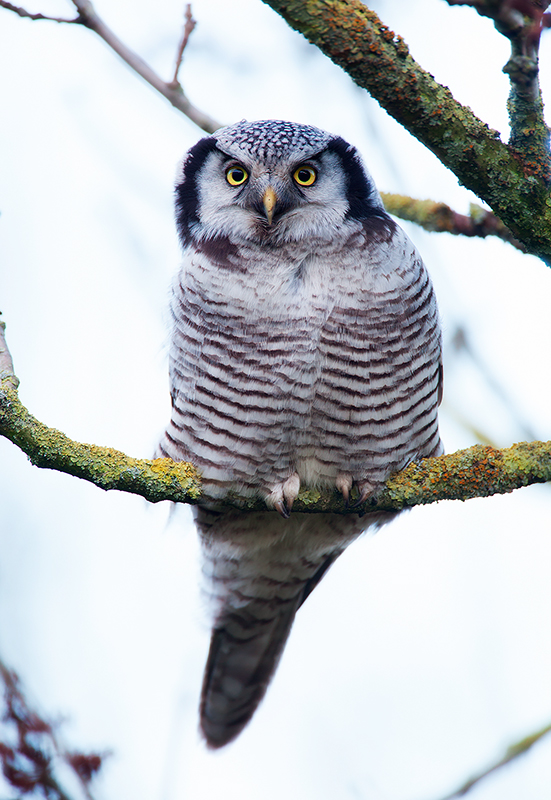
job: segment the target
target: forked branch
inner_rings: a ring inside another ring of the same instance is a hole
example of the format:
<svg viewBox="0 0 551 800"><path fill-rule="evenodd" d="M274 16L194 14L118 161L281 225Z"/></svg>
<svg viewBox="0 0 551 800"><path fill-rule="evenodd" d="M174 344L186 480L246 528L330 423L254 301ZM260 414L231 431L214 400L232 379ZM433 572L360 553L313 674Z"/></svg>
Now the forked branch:
<svg viewBox="0 0 551 800"><path fill-rule="evenodd" d="M544 120L544 111L539 80L539 46L542 30L551 24L551 15L545 13L551 0L447 0L449 5L470 5L481 15L492 19L497 30L509 39L511 46L511 56L503 70L509 76L511 88L508 103L510 131L509 145L520 154L533 173L549 185L551 181L550 132Z"/></svg>
<svg viewBox="0 0 551 800"><path fill-rule="evenodd" d="M181 86L177 80L166 82L138 55L125 45L97 14L90 0L71 0L78 12L78 16L73 19L65 19L30 13L19 7L13 5L5 0L0 0L0 7L13 11L22 17L37 20L49 20L62 23L80 24L95 32L99 36L139 75L170 102L174 106L207 133L212 133L222 125L192 104L186 96ZM190 33L190 29L184 43L181 45L182 53Z"/></svg>
<svg viewBox="0 0 551 800"><path fill-rule="evenodd" d="M196 22L192 16L191 5L188 3L184 14L185 22L180 42L178 47L175 66L175 69L172 81L168 85L173 88L180 86L179 79L179 73L182 62L185 49L189 40L189 38L196 25Z"/></svg>

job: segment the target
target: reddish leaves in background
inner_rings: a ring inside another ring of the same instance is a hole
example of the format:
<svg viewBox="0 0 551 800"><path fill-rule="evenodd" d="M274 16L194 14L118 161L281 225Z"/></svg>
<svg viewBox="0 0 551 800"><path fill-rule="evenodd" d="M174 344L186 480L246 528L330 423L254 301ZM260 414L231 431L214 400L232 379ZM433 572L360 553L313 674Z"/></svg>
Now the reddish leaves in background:
<svg viewBox="0 0 551 800"><path fill-rule="evenodd" d="M81 753L73 753L66 756L67 761L83 782L89 783L102 766L102 760L103 756L96 754L90 754L86 755Z"/></svg>
<svg viewBox="0 0 551 800"><path fill-rule="evenodd" d="M54 775L55 759L60 758L72 769L80 781L85 798L92 800L89 787L91 780L101 767L104 756L97 754L70 753L60 748L54 733L54 726L46 721L30 708L21 688L17 674L0 662L0 676L3 680L5 709L2 718L4 725L4 739L10 738L10 742L0 740L0 760L4 777L9 784L23 795L34 793L36 797L42 797L48 800L71 800Z"/></svg>

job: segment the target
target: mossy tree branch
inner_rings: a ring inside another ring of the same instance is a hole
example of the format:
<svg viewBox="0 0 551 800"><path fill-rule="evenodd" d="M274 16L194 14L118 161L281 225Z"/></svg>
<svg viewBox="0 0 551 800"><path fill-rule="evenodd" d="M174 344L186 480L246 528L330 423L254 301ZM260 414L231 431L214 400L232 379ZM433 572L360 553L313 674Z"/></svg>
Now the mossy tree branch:
<svg viewBox="0 0 551 800"><path fill-rule="evenodd" d="M492 202L491 181L498 185L496 205L500 208L511 191L511 214L524 190L523 207L527 206L527 196L536 201L542 197L542 185L485 124L453 99L450 93L414 62L402 40L381 24L377 17L357 0L309 0L300 3L280 0L264 0L348 71L359 84L369 88L385 108L440 156L469 185ZM194 504L201 496L199 476L191 464L177 464L167 459L147 460L134 459L109 448L76 443L63 434L40 423L22 405L17 394L17 383L1 327L0 332L0 433L18 445L37 466L55 469L86 479L105 489L116 489L140 494L153 503L163 499ZM549 443L520 444L506 450L480 446L411 466L391 480L377 502L367 502L362 511L394 510L442 499L465 499L507 492L526 484L551 480ZM387 194L384 199L390 212L434 230L482 236L496 234L518 246L505 227L487 212L458 215L445 205ZM89 0L72 0L80 15L72 21L33 14L2 0L0 5L25 17L83 24L101 36L128 64L165 96L167 86L135 54L131 53L97 16ZM297 511L348 513L338 495L329 492L305 491L294 504ZM551 223L551 212L548 208L530 245L535 252L551 252L551 238L544 231ZM264 508L263 502L228 496L228 503L239 507ZM195 121L208 132L219 124L196 117ZM528 206L528 218L534 223L534 204ZM524 215L520 215L520 229L525 243ZM175 106L190 116L180 102Z"/></svg>
<svg viewBox="0 0 551 800"><path fill-rule="evenodd" d="M164 459L145 460L133 458L111 448L75 442L64 434L39 422L20 401L17 390L18 383L4 335L4 324L0 322L0 434L19 447L34 465L59 471L87 480L105 490L115 489L141 495L152 503L164 500L196 504L206 497L201 492L200 476L191 464ZM445 499L467 499L511 492L519 487L551 480L551 442L520 443L504 450L478 445L450 455L426 459L411 465L391 478L382 494L375 500L369 500L357 509L346 507L340 494L336 491L306 490L301 492L294 505L294 512L369 513L379 511L392 511ZM263 500L227 495L227 505L253 511L266 509Z"/></svg>
<svg viewBox="0 0 551 800"><path fill-rule="evenodd" d="M509 76L511 88L508 103L509 120L511 131L509 141L510 146L520 153L526 163L549 184L551 177L551 166L549 146L550 132L544 121L544 112L539 80L539 42L544 25L549 23L549 15L544 13L551 0L447 0L449 5L468 5L474 7L480 15L493 19L496 30L508 38L511 44L511 56L503 70Z"/></svg>
<svg viewBox="0 0 551 800"><path fill-rule="evenodd" d="M396 194L381 192L381 196L386 209L391 214L401 219L413 222L428 231L435 232L446 232L455 235L484 238L488 236L495 236L502 239L523 252L526 252L526 247L519 242L503 222L491 212L475 204L471 204L469 215L460 214L444 203L431 200L422 200Z"/></svg>
<svg viewBox="0 0 551 800"><path fill-rule="evenodd" d="M497 132L492 130L469 109L456 101L447 87L441 85L415 62L403 40L382 24L378 17L359 0L263 0L352 77L358 85L368 90L395 119L438 156L444 165L451 169L463 184L485 200L528 250L551 263L551 196L542 174L542 165L526 161L515 149L501 141Z"/></svg>

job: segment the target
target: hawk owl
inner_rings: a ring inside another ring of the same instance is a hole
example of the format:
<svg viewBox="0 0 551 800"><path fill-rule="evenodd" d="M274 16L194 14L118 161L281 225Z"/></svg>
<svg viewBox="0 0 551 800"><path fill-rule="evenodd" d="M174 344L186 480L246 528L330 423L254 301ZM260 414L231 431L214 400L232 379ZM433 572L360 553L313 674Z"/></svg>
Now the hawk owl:
<svg viewBox="0 0 551 800"><path fill-rule="evenodd" d="M346 546L368 527L377 528L394 514L290 514L300 487L335 487L351 505L377 495L390 475L417 459L442 453L436 413L441 393L441 341L436 302L428 273L413 245L384 209L379 193L354 147L341 138L310 126L270 120L232 124L197 142L183 159L176 186L176 221L184 253L182 268L174 280L172 300L173 329L170 354L172 417L158 449L158 455L192 462L202 472L205 502L194 511L204 554L204 568L214 605L214 626L202 690L201 728L208 745L217 748L234 739L252 717L276 668L298 608ZM232 490L243 496L262 496L267 510L247 513L223 507L223 497Z"/></svg>

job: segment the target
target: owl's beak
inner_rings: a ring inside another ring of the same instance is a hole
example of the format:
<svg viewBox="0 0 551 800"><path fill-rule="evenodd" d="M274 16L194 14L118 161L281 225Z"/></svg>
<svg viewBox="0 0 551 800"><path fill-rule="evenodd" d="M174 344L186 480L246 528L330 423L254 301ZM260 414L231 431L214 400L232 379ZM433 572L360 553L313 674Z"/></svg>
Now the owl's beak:
<svg viewBox="0 0 551 800"><path fill-rule="evenodd" d="M271 225L275 206L276 204L277 198L276 194L274 190L271 186L268 186L265 191L262 200L267 220L269 225Z"/></svg>

